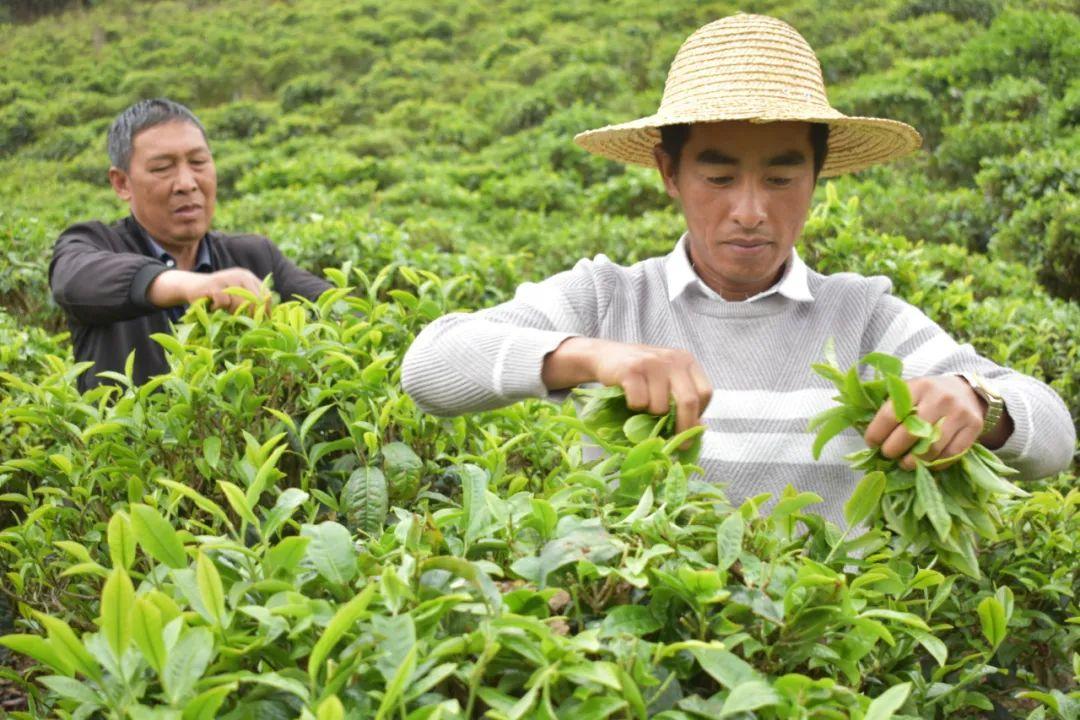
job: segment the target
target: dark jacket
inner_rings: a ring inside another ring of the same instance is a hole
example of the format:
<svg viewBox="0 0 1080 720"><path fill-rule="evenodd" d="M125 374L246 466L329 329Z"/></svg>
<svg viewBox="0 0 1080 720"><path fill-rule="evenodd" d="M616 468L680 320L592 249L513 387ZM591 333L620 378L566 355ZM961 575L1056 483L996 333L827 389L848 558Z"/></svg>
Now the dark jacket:
<svg viewBox="0 0 1080 720"><path fill-rule="evenodd" d="M112 225L94 221L75 225L64 231L55 244L48 276L53 296L66 313L72 336L76 361L93 361L95 365L79 377L79 389L83 391L107 381L97 377L97 373L108 370L122 372L129 352L135 350L133 375L136 383L144 383L149 377L169 371L163 349L149 337L155 333L171 333L171 327L167 311L150 304L146 297L148 287L157 276L170 268L152 254L144 229L130 216ZM276 246L265 237L249 234L229 234L212 231L202 241L209 243L212 271L235 267L247 268L260 278L272 274L274 288L283 299L299 296L314 299L331 286L327 282L299 268L283 256Z"/></svg>

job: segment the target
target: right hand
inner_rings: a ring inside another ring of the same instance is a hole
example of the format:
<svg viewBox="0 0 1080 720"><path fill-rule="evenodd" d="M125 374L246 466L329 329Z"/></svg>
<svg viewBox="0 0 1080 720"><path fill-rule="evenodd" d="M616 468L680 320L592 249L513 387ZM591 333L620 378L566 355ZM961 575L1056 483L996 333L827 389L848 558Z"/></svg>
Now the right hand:
<svg viewBox="0 0 1080 720"><path fill-rule="evenodd" d="M158 276L148 289L148 300L159 307L171 307L182 304L189 304L201 298L207 298L211 301L212 309L225 309L230 312L236 312L248 300L225 291L231 288L241 288L252 293L268 307L270 303L269 295L265 291L259 278L250 271L244 268L234 267L208 274L176 270L169 270ZM249 304L248 312L254 312L255 307Z"/></svg>
<svg viewBox="0 0 1080 720"><path fill-rule="evenodd" d="M712 385L692 354L682 350L580 337L568 338L544 359L541 378L549 389L559 389L576 386L586 382L598 382L608 386L619 386L624 390L628 407L658 415L667 414L672 397L676 410L676 431L681 432L699 424L701 416L711 399Z"/></svg>

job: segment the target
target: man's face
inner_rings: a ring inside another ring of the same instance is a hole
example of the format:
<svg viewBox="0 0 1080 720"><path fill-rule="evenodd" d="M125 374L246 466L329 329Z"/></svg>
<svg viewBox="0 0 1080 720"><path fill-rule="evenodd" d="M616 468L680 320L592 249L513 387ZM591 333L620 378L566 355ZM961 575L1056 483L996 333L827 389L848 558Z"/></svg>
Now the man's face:
<svg viewBox="0 0 1080 720"><path fill-rule="evenodd" d="M196 125L184 121L172 121L145 129L135 136L129 172L114 167L110 169L110 180L118 196L129 203L133 215L157 242L175 249L195 244L205 235L211 225L216 199L216 172L210 150L202 133Z"/></svg>
<svg viewBox="0 0 1080 720"><path fill-rule="evenodd" d="M814 186L813 156L808 123L792 122L757 124L738 122L693 124L676 171L674 161L659 146L655 154L669 196L680 200L688 228L690 257L699 276L726 299L741 300L767 289L776 282L806 221Z"/></svg>

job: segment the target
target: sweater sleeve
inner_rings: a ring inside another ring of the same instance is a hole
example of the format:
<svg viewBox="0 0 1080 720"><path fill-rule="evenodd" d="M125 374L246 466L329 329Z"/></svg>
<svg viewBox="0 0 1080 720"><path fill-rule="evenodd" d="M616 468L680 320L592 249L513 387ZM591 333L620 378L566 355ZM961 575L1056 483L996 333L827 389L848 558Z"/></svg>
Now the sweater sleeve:
<svg viewBox="0 0 1080 720"><path fill-rule="evenodd" d="M329 282L299 267L287 258L272 241L264 238L270 258L270 263L272 270L274 287L283 300L288 300L295 296L300 296L314 301L325 291L332 287Z"/></svg>
<svg viewBox="0 0 1080 720"><path fill-rule="evenodd" d="M451 313L429 324L416 338L403 359L402 386L422 410L438 415L454 415L500 407L528 397L547 397L548 391L541 379L543 360L565 340L575 336L597 337L614 281L613 272L617 267L601 255L593 261L583 259L572 269L537 283L525 283L518 288L512 300L477 313Z"/></svg>
<svg viewBox="0 0 1080 720"><path fill-rule="evenodd" d="M147 300L146 291L152 281L168 268L157 259L133 252L118 252L109 246L102 231L97 231L94 224L75 225L62 233L55 245L49 271L50 285L55 302L77 321L86 325L102 325L135 318L160 310Z"/></svg>
<svg viewBox="0 0 1080 720"><path fill-rule="evenodd" d="M1018 470L1024 479L1033 479L1057 473L1069 467L1076 442L1075 428L1066 405L1053 389L1041 381L997 364L977 354L970 344L959 344L920 310L893 295L885 294L878 299L864 339L864 351L875 350L895 355L904 361L904 376L908 378L966 372L976 372L994 383L1001 393L1015 429L1004 445L994 451L1002 460Z"/></svg>

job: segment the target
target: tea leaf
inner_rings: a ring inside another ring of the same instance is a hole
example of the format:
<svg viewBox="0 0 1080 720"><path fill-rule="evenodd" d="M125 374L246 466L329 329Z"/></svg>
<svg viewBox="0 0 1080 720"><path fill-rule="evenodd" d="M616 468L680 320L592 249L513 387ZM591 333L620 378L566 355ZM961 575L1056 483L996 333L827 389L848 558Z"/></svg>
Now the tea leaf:
<svg viewBox="0 0 1080 720"><path fill-rule="evenodd" d="M344 720L345 716L344 707L336 695L332 695L320 703L316 712L316 720Z"/></svg>
<svg viewBox="0 0 1080 720"><path fill-rule="evenodd" d="M229 625L226 613L224 590L220 575L213 561L204 552L199 552L196 565L196 579L201 600L208 612L211 620L219 627L225 628Z"/></svg>
<svg viewBox="0 0 1080 720"><path fill-rule="evenodd" d="M205 691L197 695L185 704L183 709L182 720L212 720L218 716L218 710L230 693L235 692L238 686L237 682L231 682Z"/></svg>
<svg viewBox="0 0 1080 720"><path fill-rule="evenodd" d="M130 510L133 530L139 544L148 555L172 568L179 569L187 567L187 556L177 533L157 510L149 506L141 504L132 504Z"/></svg>
<svg viewBox="0 0 1080 720"><path fill-rule="evenodd" d="M344 512L352 528L360 530L369 535L374 535L381 532L388 510L388 490L385 477L380 469L372 467L362 467L354 471L342 492L340 510Z"/></svg>
<svg viewBox="0 0 1080 720"><path fill-rule="evenodd" d="M602 624L600 630L601 637L612 637L624 634L634 636L639 638L660 629L662 625L653 615L649 608L639 605L626 605L616 607L609 611Z"/></svg>
<svg viewBox="0 0 1080 720"><path fill-rule="evenodd" d="M705 671L724 687L732 689L746 683L763 681L762 676L744 660L723 648L722 643L707 647L692 647L688 649Z"/></svg>
<svg viewBox="0 0 1080 720"><path fill-rule="evenodd" d="M858 484L855 490L844 506L844 513L845 519L850 527L855 527L864 521L878 506L887 482L884 473L877 471L866 474Z"/></svg>
<svg viewBox="0 0 1080 720"><path fill-rule="evenodd" d="M312 539L307 548L306 556L320 574L329 581L340 586L347 586L357 574L356 551L350 533L344 526L332 521L328 521L315 525L302 525L301 535Z"/></svg>
<svg viewBox="0 0 1080 720"><path fill-rule="evenodd" d="M163 631L164 625L161 612L153 603L143 598L136 598L133 614L131 620L132 638L148 663L160 676L163 672L168 658L163 637Z"/></svg>
<svg viewBox="0 0 1080 720"><path fill-rule="evenodd" d="M135 559L137 545L135 535L129 517L124 513L117 511L110 520L107 529L108 542L112 566L129 570Z"/></svg>
<svg viewBox="0 0 1080 720"><path fill-rule="evenodd" d="M211 631L203 627L195 627L184 632L175 646L170 650L161 679L163 688L170 703L177 704L186 699L202 676L213 657L214 643Z"/></svg>
<svg viewBox="0 0 1080 720"><path fill-rule="evenodd" d="M721 571L729 568L739 557L742 551L743 540L745 529L745 524L741 514L737 512L732 512L725 519L718 528L717 535L717 570Z"/></svg>
<svg viewBox="0 0 1080 720"><path fill-rule="evenodd" d="M130 617L134 609L135 599L134 587L127 573L121 568L114 568L104 586L101 598L101 613L99 626L109 645L117 658L121 657L131 641Z"/></svg>
<svg viewBox="0 0 1080 720"><path fill-rule="evenodd" d="M945 507L944 500L936 480L921 461L917 461L916 470L916 496L922 504L931 523L942 541L948 537L952 527L952 519Z"/></svg>
<svg viewBox="0 0 1080 720"><path fill-rule="evenodd" d="M489 514L486 503L486 494L488 479L487 473L476 465L466 464L458 467L458 476L462 485L463 506L465 526L465 534L464 539L467 547L481 536L488 523Z"/></svg>
<svg viewBox="0 0 1080 720"><path fill-rule="evenodd" d="M40 636L25 634L13 634L0 637L0 644L16 652L20 653L48 666L56 671L68 676L74 674L74 668L71 661L57 648Z"/></svg>
<svg viewBox="0 0 1080 720"><path fill-rule="evenodd" d="M258 521L254 515L243 492L239 487L232 483L224 480L219 480L218 484L234 512L243 520L250 525L258 527Z"/></svg>
<svg viewBox="0 0 1080 720"><path fill-rule="evenodd" d="M375 583L369 583L362 591L338 609L313 647L308 660L308 673L313 683L317 678L318 674L330 652L337 643L354 624L363 616L375 593L376 587Z"/></svg>
<svg viewBox="0 0 1080 720"><path fill-rule="evenodd" d="M376 720L381 720L396 710L397 704L407 684L414 673L418 648L413 644L394 675L387 684L386 689L376 713Z"/></svg>
<svg viewBox="0 0 1080 720"><path fill-rule="evenodd" d="M62 697L87 705L91 708L103 707L105 699L86 684L72 678L53 675L39 678L41 683Z"/></svg>
<svg viewBox="0 0 1080 720"><path fill-rule="evenodd" d="M873 700L867 709L864 720L889 720L903 705L911 691L911 683L901 683L890 688Z"/></svg>
<svg viewBox="0 0 1080 720"><path fill-rule="evenodd" d="M898 421L907 417L913 411L913 404L910 390L906 382L897 375L891 374L886 374L885 380L889 396L892 401L894 416Z"/></svg>
<svg viewBox="0 0 1080 720"><path fill-rule="evenodd" d="M100 667L67 623L60 619L35 611L34 616L46 628L49 638L49 642L66 661L70 663L74 670L96 680L100 680L102 676Z"/></svg>
<svg viewBox="0 0 1080 720"><path fill-rule="evenodd" d="M221 442L220 438L211 436L205 438L203 442L203 455L210 468L217 469L220 458Z"/></svg>
<svg viewBox="0 0 1080 720"><path fill-rule="evenodd" d="M986 597L976 606L981 625L982 633L995 651L1007 634L1007 623L1005 611L1002 605L996 597Z"/></svg>
<svg viewBox="0 0 1080 720"><path fill-rule="evenodd" d="M815 460L820 459L821 453L824 447L831 439L852 425L845 415L834 416L822 423L812 444L812 455Z"/></svg>
<svg viewBox="0 0 1080 720"><path fill-rule="evenodd" d="M724 703L722 711L717 717L723 718L764 707L774 706L780 702L780 698L767 682L760 680L751 680L741 683L732 689Z"/></svg>

